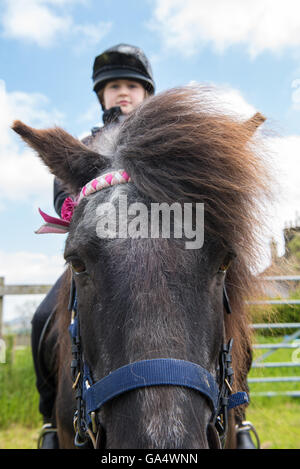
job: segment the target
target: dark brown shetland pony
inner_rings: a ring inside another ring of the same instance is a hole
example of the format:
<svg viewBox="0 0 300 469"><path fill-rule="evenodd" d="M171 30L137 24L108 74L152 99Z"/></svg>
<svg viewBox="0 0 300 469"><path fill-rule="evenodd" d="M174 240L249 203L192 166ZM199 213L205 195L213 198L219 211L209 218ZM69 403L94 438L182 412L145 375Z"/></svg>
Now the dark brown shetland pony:
<svg viewBox="0 0 300 469"><path fill-rule="evenodd" d="M15 121L14 129L40 156L53 173L62 180L72 193L77 194L86 183L101 174L122 168L131 176L131 183L110 187L83 198L75 209L65 247L65 258L69 265L61 291L56 323L58 334L56 417L61 448L74 448L73 416L76 407L70 374L71 344L68 329L70 318L68 303L73 266L77 294L82 352L94 382L122 366L145 359L172 358L197 363L210 372L218 384L220 377L220 352L223 344L233 337L234 390L247 390L246 378L251 362L251 343L249 323L245 301L252 296L255 283L252 274L258 252L256 232L260 218L261 202L270 196L268 170L253 136L256 128L263 120L258 114L244 124L215 110L213 90L205 88L182 87L168 91L151 98L141 105L96 151L92 151L61 129L35 130ZM163 385L147 387L127 392L106 403L96 413L102 443L107 448L206 448L214 446L213 438L206 433L213 412L208 401L201 393L184 387ZM185 238L135 238L131 237L104 239L97 236L98 209L104 202L117 205L120 195L126 195L128 205L138 202L150 207L151 203L204 203L204 245L198 249L185 249ZM243 417L244 409L235 412L231 411L226 446L233 449L236 445L234 428L235 420ZM223 290L225 282L232 312L228 315L223 308Z"/></svg>

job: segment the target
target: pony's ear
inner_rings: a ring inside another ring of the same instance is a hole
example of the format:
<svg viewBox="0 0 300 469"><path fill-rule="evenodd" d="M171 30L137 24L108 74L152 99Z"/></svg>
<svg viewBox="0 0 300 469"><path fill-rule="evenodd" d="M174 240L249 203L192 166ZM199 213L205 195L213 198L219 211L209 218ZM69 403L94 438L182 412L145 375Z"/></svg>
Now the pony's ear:
<svg viewBox="0 0 300 469"><path fill-rule="evenodd" d="M266 117L261 114L262 113L257 112L250 118L246 121L245 121L243 125L245 125L252 135L253 134L254 134L257 128L261 125L266 121Z"/></svg>
<svg viewBox="0 0 300 469"><path fill-rule="evenodd" d="M21 136L24 141L38 153L40 157L54 175L58 177L71 192L75 194L89 181L99 174L100 171L107 167L108 163L107 159L98 153L93 151L62 129L57 127L51 129L41 130L34 129L26 125L20 121L15 121L12 126L12 129Z"/></svg>

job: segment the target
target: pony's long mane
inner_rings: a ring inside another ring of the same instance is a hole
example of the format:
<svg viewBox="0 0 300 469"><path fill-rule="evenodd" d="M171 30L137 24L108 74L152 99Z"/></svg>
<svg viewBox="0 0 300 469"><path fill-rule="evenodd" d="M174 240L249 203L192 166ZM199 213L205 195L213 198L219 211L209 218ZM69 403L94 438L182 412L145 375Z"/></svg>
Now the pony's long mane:
<svg viewBox="0 0 300 469"><path fill-rule="evenodd" d="M264 201L269 200L271 195L269 169L261 144L254 135L253 121L242 122L235 117L222 113L216 103L211 89L204 87L187 87L174 89L155 96L148 100L126 120L119 132L115 147L118 163L128 171L133 182L140 192L156 202L203 202L205 209L205 232L215 234L222 239L224 244L235 251L237 256L227 274L226 283L233 313L225 317L226 332L229 337L234 337L234 362L236 369L236 387L241 386L243 375L249 369L251 348L249 320L245 301L257 293L257 284L253 275L259 254L257 231L263 216Z"/></svg>

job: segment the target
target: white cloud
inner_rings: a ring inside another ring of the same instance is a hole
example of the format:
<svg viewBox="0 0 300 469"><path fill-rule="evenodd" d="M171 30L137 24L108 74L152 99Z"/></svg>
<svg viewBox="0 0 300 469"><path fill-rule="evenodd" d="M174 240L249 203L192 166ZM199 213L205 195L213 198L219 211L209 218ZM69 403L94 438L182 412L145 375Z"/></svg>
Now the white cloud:
<svg viewBox="0 0 300 469"><path fill-rule="evenodd" d="M1 17L2 29L2 33L4 37L31 42L43 47L49 47L56 43L63 38L68 38L77 39L76 49L94 45L98 43L111 29L111 23L100 22L97 24L76 24L66 7L71 7L78 3L87 3L83 0L3 0L3 9Z"/></svg>
<svg viewBox="0 0 300 469"><path fill-rule="evenodd" d="M254 115L257 111L254 106L247 102L240 91L231 87L226 84L216 86L212 83L207 84L211 90L212 89L214 97L214 107L218 107L220 111L229 114L231 114L243 120L247 119ZM203 86L203 83L199 83L193 80L187 85L194 86Z"/></svg>
<svg viewBox="0 0 300 469"><path fill-rule="evenodd" d="M293 80L291 86L294 91L292 93L292 108L296 110L300 110L300 78Z"/></svg>
<svg viewBox="0 0 300 469"><path fill-rule="evenodd" d="M47 255L40 253L36 253L24 251L19 251L12 253L8 253L0 250L0 276L5 277L5 284L44 284L53 285L63 272L65 263L62 255ZM45 295L9 295L4 297L4 320L7 321L15 317L20 317L20 310L28 309L30 302L33 313L37 305L41 302Z"/></svg>
<svg viewBox="0 0 300 469"><path fill-rule="evenodd" d="M224 104L224 108L235 112L246 119L254 115L257 111L254 106L248 103L242 95L241 92L228 86L224 86L220 92L220 99Z"/></svg>
<svg viewBox="0 0 300 469"><path fill-rule="evenodd" d="M8 253L0 250L0 276L5 276L5 283L10 284L53 284L62 273L64 269L65 262L62 255L48 255L40 253L36 253L25 251L17 251L12 253Z"/></svg>
<svg viewBox="0 0 300 469"><path fill-rule="evenodd" d="M111 29L112 25L112 22L104 22L100 21L99 23L95 24L74 25L72 29L72 33L80 38L80 42L77 43L76 48L75 46L76 51L80 51L87 48L97 44L101 41L101 39L107 35Z"/></svg>
<svg viewBox="0 0 300 469"><path fill-rule="evenodd" d="M283 227L286 225L295 225L297 214L300 215L300 186L299 182L300 166L300 135L291 135L289 136L268 138L267 144L274 157L274 162L276 171L280 179L280 186L278 207L276 211L277 223Z"/></svg>
<svg viewBox="0 0 300 469"><path fill-rule="evenodd" d="M211 43L218 52L236 44L245 44L250 55L254 56L266 50L277 53L288 47L298 48L300 44L300 5L298 0L287 0L283 2L271 0L181 0L156 0L154 13L149 26L159 31L163 38L166 46L174 48L187 55L193 54L207 43Z"/></svg>
<svg viewBox="0 0 300 469"><path fill-rule="evenodd" d="M0 106L1 110L0 117L0 201L19 200L25 201L29 197L39 197L39 199L49 198L49 193L52 193L53 176L51 176L48 170L31 150L23 144L19 136L12 131L11 126L12 122L16 119L22 120L27 124L38 127L47 127L62 123L63 118L62 114L55 110L49 110L49 104L47 98L43 95L36 93L29 94L17 91L9 93L6 89L5 82L0 79Z"/></svg>
<svg viewBox="0 0 300 469"><path fill-rule="evenodd" d="M284 227L294 225L300 222L300 186L299 182L300 166L300 135L271 136L267 130L264 136L264 146L269 159L270 169L277 182L274 192L275 199L268 215L271 224L268 228L267 232L275 237L278 244L280 254L283 254L284 246L282 236L282 231ZM226 85L222 87L217 87L217 94L220 99L220 107L227 112L233 113L238 115L243 119L247 119L252 116L255 112L259 111L249 104L239 91ZM297 90L300 83L295 81L294 85ZM267 119L266 124L268 130L269 128Z"/></svg>
<svg viewBox="0 0 300 469"><path fill-rule="evenodd" d="M283 234L283 228L300 225L300 188L299 184L300 162L300 135L290 135L288 136L270 136L265 138L264 146L269 160L271 174L275 179L275 184L272 188L274 196L274 200L273 204L266 208L266 218L264 222L264 236L267 237L263 242L268 242L272 238L276 241L279 255L283 255L285 250Z"/></svg>
<svg viewBox="0 0 300 469"><path fill-rule="evenodd" d="M58 34L67 33L72 23L70 16L59 16L49 9L45 2L33 0L15 0L12 2L9 0L5 2L5 9L2 17L3 33L7 38L22 39L29 40L42 46L49 46L56 38Z"/></svg>

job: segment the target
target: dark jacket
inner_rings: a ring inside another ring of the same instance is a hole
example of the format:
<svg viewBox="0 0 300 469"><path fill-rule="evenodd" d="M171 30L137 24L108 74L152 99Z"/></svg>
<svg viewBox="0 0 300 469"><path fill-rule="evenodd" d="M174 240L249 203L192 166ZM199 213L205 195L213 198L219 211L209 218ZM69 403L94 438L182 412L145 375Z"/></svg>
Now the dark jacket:
<svg viewBox="0 0 300 469"><path fill-rule="evenodd" d="M103 113L103 119L104 127L95 127L91 129L91 134L83 139L82 143L88 147L92 147L94 142L95 138L99 137L102 129L108 125L112 125L119 124L122 119L121 111L119 107L113 107ZM61 209L65 199L71 196L64 188L63 184L59 179L55 177L54 182L54 206L55 210L59 217L61 216Z"/></svg>

